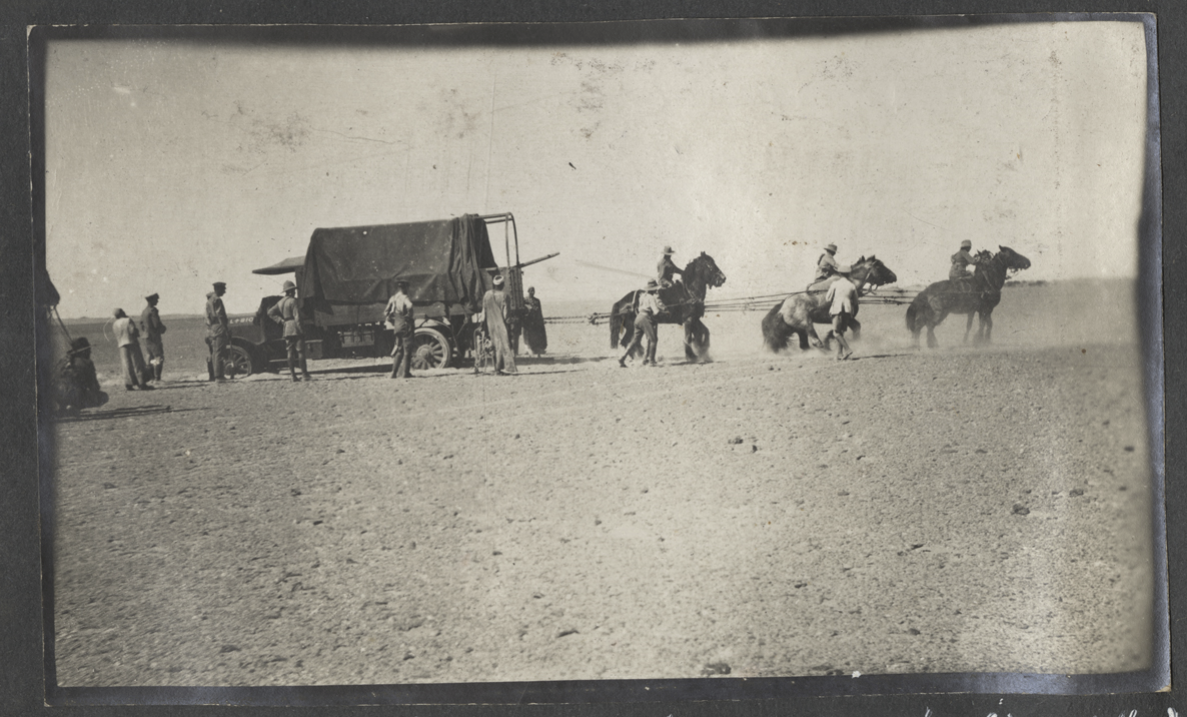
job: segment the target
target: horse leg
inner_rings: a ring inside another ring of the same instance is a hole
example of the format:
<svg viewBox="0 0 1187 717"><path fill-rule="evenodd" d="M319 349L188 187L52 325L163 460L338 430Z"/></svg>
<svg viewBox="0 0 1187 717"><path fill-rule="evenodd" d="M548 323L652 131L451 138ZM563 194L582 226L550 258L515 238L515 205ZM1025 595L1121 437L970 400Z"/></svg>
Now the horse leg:
<svg viewBox="0 0 1187 717"><path fill-rule="evenodd" d="M622 347L629 347L631 343L635 327L635 317L632 315L627 315L623 320L623 331L621 341ZM642 351L641 347L636 345L629 350L628 357L634 360Z"/></svg>
<svg viewBox="0 0 1187 717"><path fill-rule="evenodd" d="M935 337L934 332L934 328L940 324L947 317L947 312L944 311L932 316L927 322L927 342L929 348L938 348L938 342Z"/></svg>
<svg viewBox="0 0 1187 717"><path fill-rule="evenodd" d="M703 363L710 362L709 352L710 344L710 331L698 318L697 323L698 332L697 341L698 345L697 348L698 360Z"/></svg>
<svg viewBox="0 0 1187 717"><path fill-rule="evenodd" d="M696 346L697 340L695 325L695 320L689 319L683 323L684 333L684 348L685 356L687 361L696 361L698 357Z"/></svg>
<svg viewBox="0 0 1187 717"><path fill-rule="evenodd" d="M974 319L977 315L976 310L968 314L966 325L966 330L964 336L963 343L968 343L968 339ZM975 340L975 343L979 343L983 324L983 318L982 321L979 325L978 334Z"/></svg>
<svg viewBox="0 0 1187 717"><path fill-rule="evenodd" d="M805 328L810 345L816 348L827 350L815 329L814 322L809 321Z"/></svg>
<svg viewBox="0 0 1187 717"><path fill-rule="evenodd" d="M993 323L991 316L991 312L985 312L981 314L981 318L978 335L979 343L987 344L991 343L991 336ZM984 334L982 337L982 330Z"/></svg>
<svg viewBox="0 0 1187 717"><path fill-rule="evenodd" d="M860 337L861 324L855 319L850 319L849 326L852 332L852 340L857 341Z"/></svg>

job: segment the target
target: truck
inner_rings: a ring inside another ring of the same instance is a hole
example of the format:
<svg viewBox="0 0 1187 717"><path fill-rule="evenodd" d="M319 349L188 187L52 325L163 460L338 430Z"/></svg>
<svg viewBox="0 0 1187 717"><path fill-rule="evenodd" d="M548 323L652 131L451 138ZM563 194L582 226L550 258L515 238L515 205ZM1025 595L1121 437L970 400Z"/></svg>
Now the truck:
<svg viewBox="0 0 1187 717"><path fill-rule="evenodd" d="M254 270L255 274L271 276L295 274L300 319L305 335L306 359L375 358L391 355L395 334L385 326L384 309L398 279L408 281L408 295L414 305L413 367L419 370L459 366L473 349L482 297L499 273L504 277L511 322L525 313L522 268L553 257L557 253L520 263L517 230L512 213L487 215L470 214L443 220L394 224L315 229L305 254ZM241 376L286 367L286 350L281 327L267 313L282 298L279 294L263 297L254 316L230 320L231 341L224 369L227 376ZM492 248L490 228L503 227L502 265Z"/></svg>

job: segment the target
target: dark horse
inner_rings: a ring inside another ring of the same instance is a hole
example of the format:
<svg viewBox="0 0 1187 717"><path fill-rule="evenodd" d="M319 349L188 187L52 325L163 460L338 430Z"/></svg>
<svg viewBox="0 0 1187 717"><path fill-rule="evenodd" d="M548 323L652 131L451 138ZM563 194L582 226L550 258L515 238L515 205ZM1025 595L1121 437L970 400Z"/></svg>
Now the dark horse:
<svg viewBox="0 0 1187 717"><path fill-rule="evenodd" d="M829 305L825 300L829 285L839 279L837 274L809 286L806 291L793 294L773 307L761 321L765 347L774 352L786 349L792 334L798 335L800 348L805 351L811 346L821 347L822 343L814 327L815 323L830 324ZM894 272L872 255L868 258L863 257L853 263L849 278L858 288L859 292L867 285L875 287L896 282L897 278ZM851 325L855 340L860 335L860 323L853 319Z"/></svg>
<svg viewBox="0 0 1187 717"><path fill-rule="evenodd" d="M682 324L684 329L684 346L686 358L691 361L703 360L709 349L709 330L701 321L704 311L704 301L708 287L721 287L727 279L711 257L703 252L685 267L682 282L677 282L659 291L659 297L666 309L657 318L657 323ZM612 306L610 321L611 348L625 347L631 340L634 328L634 317L640 289L629 293Z"/></svg>
<svg viewBox="0 0 1187 717"><path fill-rule="evenodd" d="M984 251L978 253L975 272L972 277L933 283L916 296L907 309L906 324L913 336L913 345L918 347L920 333L926 326L928 348L934 348L938 345L933 330L951 313L968 315L964 340L967 342L974 316L979 316L980 320L974 343L990 343L992 328L992 312L1001 299L1001 290L1010 271L1030 268L1031 263L1029 259L1006 246L999 246L999 252L994 254Z"/></svg>

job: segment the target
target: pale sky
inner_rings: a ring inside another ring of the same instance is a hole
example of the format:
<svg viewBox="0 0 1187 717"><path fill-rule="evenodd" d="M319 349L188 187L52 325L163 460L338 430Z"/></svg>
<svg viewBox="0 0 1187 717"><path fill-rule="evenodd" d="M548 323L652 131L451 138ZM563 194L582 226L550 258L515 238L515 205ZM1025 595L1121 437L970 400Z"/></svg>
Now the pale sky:
<svg viewBox="0 0 1187 717"><path fill-rule="evenodd" d="M949 257L966 238L978 249L1008 245L1033 260L1025 278L1135 277L1146 114L1146 47L1141 23L1060 22L864 34L687 43L428 47L409 44L300 45L162 40L54 40L49 43L46 92L47 261L64 317L107 316L116 306L138 311L146 294L160 292L162 313L200 313L212 281L228 282L227 309L249 313L286 278L252 275L250 270L303 254L314 228L442 219L466 213L515 213L523 260L558 251L561 256L526 270L541 299L616 299L643 280L587 265L651 274L664 244L673 245L679 265L705 250L729 277L717 298L801 290L824 244L836 242L842 263L874 253L898 273L900 286L946 279Z"/></svg>

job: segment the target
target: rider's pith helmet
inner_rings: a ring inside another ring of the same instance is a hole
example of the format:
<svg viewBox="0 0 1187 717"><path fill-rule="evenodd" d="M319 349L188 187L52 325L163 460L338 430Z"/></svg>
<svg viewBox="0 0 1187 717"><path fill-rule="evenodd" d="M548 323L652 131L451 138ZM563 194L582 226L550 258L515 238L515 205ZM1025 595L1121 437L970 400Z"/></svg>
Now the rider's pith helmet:
<svg viewBox="0 0 1187 717"><path fill-rule="evenodd" d="M663 247L663 255L668 256L672 255L675 253L671 246L670 245Z"/></svg>
<svg viewBox="0 0 1187 717"><path fill-rule="evenodd" d="M835 254L837 250L837 246L831 242L830 244L826 245L825 250L831 254Z"/></svg>
<svg viewBox="0 0 1187 717"><path fill-rule="evenodd" d="M970 240L963 240L960 245L961 249L968 250L972 248L972 244Z"/></svg>

